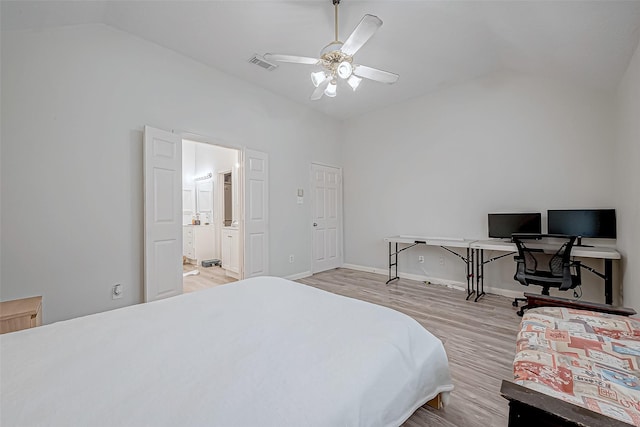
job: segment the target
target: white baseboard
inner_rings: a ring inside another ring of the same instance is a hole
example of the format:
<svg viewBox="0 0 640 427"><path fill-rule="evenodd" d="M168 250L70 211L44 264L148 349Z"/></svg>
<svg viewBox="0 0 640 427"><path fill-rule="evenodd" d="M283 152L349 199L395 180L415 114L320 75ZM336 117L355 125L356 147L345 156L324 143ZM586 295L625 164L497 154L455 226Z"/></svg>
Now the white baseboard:
<svg viewBox="0 0 640 427"><path fill-rule="evenodd" d="M498 295L510 298L523 298L525 290L527 292L527 288L523 286L523 291L517 291L509 289L495 287L485 286L484 289L486 294L491 294Z"/></svg>
<svg viewBox="0 0 640 427"><path fill-rule="evenodd" d="M399 277L411 280L435 283L444 285L453 288L461 290L466 290L466 283L440 278L430 276L398 272ZM368 272L383 275L388 277L388 271L389 270L351 264L345 264L341 267L354 270Z"/></svg>
<svg viewBox="0 0 640 427"><path fill-rule="evenodd" d="M236 279L239 280L241 279L240 274L229 270L226 270L226 273L225 273L227 277L231 277Z"/></svg>
<svg viewBox="0 0 640 427"><path fill-rule="evenodd" d="M298 273L284 277L285 279L292 280L297 280L312 276L312 274L310 271L306 271L304 272Z"/></svg>
<svg viewBox="0 0 640 427"><path fill-rule="evenodd" d="M418 281L426 282L443 285L448 287L466 292L467 288L466 282L453 281L453 280L417 274L405 273L399 272L398 275L401 278ZM503 296L510 298L522 297L524 291L518 291L497 287L485 286L484 289L485 293ZM383 269L352 264L343 264L342 268L373 273L383 275L388 277L388 269Z"/></svg>

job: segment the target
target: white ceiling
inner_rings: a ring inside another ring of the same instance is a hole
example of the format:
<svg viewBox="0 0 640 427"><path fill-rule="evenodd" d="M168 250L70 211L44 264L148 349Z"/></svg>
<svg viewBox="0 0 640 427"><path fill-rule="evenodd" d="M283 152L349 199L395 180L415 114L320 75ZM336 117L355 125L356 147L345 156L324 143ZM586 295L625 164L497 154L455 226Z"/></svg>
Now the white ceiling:
<svg viewBox="0 0 640 427"><path fill-rule="evenodd" d="M270 72L249 63L248 59L255 53L283 53L316 57L322 47L333 40L333 8L331 0L266 1L54 1L2 1L2 29L38 29L54 26L101 22L139 36L334 117L344 119L433 91L444 85L467 80L506 70L560 79L567 79L598 88L611 89L617 85L640 38L640 1L386 1L341 0L339 38L344 41L365 13L377 15L385 24L355 56L356 62L400 74L400 80L392 86L364 80L357 92L340 86L338 96L332 99L324 97L319 101L308 100L313 88L308 76L313 66L285 64Z"/></svg>

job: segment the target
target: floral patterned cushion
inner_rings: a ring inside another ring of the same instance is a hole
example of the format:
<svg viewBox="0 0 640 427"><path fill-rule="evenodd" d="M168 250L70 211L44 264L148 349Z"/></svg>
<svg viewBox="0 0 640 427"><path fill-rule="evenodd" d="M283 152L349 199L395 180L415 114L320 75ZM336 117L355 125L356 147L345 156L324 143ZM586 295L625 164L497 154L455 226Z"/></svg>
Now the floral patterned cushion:
<svg viewBox="0 0 640 427"><path fill-rule="evenodd" d="M640 427L640 319L557 307L544 307L530 310L524 315L518 335L514 370L515 382L526 387Z"/></svg>

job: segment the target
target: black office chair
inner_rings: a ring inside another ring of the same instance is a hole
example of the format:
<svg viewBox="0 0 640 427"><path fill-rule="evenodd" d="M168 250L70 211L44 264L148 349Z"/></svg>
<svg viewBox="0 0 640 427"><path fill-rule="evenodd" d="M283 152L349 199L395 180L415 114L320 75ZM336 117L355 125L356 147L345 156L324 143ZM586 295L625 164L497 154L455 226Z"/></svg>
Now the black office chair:
<svg viewBox="0 0 640 427"><path fill-rule="evenodd" d="M518 255L514 257L517 264L514 279L525 286L533 285L542 286L542 295L549 295L549 289L553 287L563 291L573 289L581 285L580 262L571 260L571 251L576 240L576 236L534 234L515 234L511 236L518 249ZM528 306L524 304L517 313L521 317ZM513 307L518 307L518 301L527 301L522 298L516 298L513 303Z"/></svg>

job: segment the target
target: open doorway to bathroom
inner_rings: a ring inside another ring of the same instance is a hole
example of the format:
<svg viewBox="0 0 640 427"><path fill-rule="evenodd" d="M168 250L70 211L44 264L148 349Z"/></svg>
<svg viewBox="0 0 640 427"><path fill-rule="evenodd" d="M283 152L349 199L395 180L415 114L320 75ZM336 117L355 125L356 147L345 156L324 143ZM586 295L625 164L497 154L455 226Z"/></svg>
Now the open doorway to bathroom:
<svg viewBox="0 0 640 427"><path fill-rule="evenodd" d="M241 278L241 243L239 225L239 220L242 216L239 190L240 186L238 169L241 163L241 152L235 149L184 139L182 143L182 156L183 264L183 292L187 293L233 282Z"/></svg>

